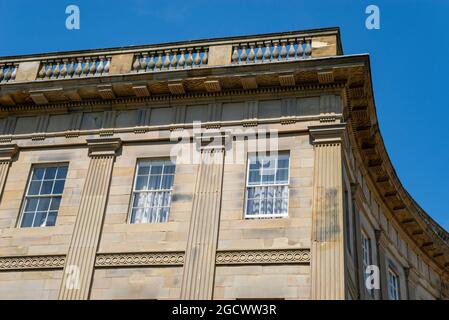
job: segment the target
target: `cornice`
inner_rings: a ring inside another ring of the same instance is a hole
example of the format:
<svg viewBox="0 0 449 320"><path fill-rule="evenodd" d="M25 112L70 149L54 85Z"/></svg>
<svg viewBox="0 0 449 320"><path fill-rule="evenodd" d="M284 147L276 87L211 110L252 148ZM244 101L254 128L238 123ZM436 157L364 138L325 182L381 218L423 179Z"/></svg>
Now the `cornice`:
<svg viewBox="0 0 449 320"><path fill-rule="evenodd" d="M309 126L309 132L311 136L312 140L312 144L316 145L329 144L341 144L343 135L346 127L346 123L338 123L334 124L328 124L313 126Z"/></svg>
<svg viewBox="0 0 449 320"><path fill-rule="evenodd" d="M120 138L114 137L109 138L100 138L86 139L87 144L88 148L88 152L90 157L101 156L115 156L117 152L121 146L122 142Z"/></svg>
<svg viewBox="0 0 449 320"><path fill-rule="evenodd" d="M16 154L18 152L18 148L17 144L13 144L9 143L10 144L0 144L0 162L5 162L5 161L9 162L13 160L12 159Z"/></svg>

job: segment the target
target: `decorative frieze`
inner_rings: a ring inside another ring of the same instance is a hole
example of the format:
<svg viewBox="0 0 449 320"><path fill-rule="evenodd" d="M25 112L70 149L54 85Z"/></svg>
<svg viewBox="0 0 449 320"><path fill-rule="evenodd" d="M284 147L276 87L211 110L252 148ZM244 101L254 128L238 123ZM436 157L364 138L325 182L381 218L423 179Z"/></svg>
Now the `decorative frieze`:
<svg viewBox="0 0 449 320"><path fill-rule="evenodd" d="M142 253L123 253L101 254L97 254L95 265L95 267L119 267L142 266L172 266L183 265L184 261L184 252L146 252Z"/></svg>
<svg viewBox="0 0 449 320"><path fill-rule="evenodd" d="M61 269L64 267L65 259L65 255L51 255L47 256L31 256L9 257L0 257L0 271L11 271L18 270L16 271L29 270L54 269Z"/></svg>
<svg viewBox="0 0 449 320"><path fill-rule="evenodd" d="M216 265L234 265L257 264L308 264L310 261L310 249L287 249L285 250L252 250L230 251L223 251L217 252L216 259Z"/></svg>

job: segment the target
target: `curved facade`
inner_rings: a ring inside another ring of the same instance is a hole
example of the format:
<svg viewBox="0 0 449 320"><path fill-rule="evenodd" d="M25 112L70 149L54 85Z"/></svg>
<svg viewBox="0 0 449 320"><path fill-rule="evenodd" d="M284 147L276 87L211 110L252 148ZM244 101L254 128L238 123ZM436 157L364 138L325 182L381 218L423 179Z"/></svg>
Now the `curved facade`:
<svg viewBox="0 0 449 320"><path fill-rule="evenodd" d="M369 55L343 55L338 28L192 41L144 46L0 58L0 299L443 299L449 299L449 235L409 196L396 175L379 132L373 96Z"/></svg>

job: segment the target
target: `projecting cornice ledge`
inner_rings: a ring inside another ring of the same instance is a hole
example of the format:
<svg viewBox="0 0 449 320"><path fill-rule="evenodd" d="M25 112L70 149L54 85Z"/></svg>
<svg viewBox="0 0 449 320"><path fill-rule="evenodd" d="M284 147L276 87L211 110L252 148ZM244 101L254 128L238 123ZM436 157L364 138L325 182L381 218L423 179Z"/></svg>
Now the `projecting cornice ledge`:
<svg viewBox="0 0 449 320"><path fill-rule="evenodd" d="M314 145L325 144L338 144L342 142L343 134L346 127L346 123L340 123L336 124L332 124L313 126L308 127L311 138Z"/></svg>
<svg viewBox="0 0 449 320"><path fill-rule="evenodd" d="M17 144L0 144L0 161L3 162L8 161L12 161L12 158L16 155L18 151L18 147Z"/></svg>
<svg viewBox="0 0 449 320"><path fill-rule="evenodd" d="M90 157L99 156L115 156L120 148L121 146L121 138L95 138L93 139L86 139Z"/></svg>

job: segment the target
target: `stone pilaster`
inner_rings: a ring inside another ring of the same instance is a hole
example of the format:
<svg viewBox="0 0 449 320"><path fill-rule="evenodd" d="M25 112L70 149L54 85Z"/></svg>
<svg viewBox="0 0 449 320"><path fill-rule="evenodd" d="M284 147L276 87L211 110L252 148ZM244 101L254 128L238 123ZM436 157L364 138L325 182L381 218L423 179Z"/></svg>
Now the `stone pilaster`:
<svg viewBox="0 0 449 320"><path fill-rule="evenodd" d="M121 145L121 140L117 138L105 138L103 139L88 139L87 141L89 152L90 162L81 198L80 205L76 219L71 241L69 249L67 254L62 283L59 294L59 299L70 300L83 300L89 298L91 284L95 262L95 257L98 246L107 200L113 165L117 151Z"/></svg>
<svg viewBox="0 0 449 320"><path fill-rule="evenodd" d="M407 267L409 268L404 268L404 272L406 277L407 299L410 300L416 300L417 298L416 293L417 287L419 283L420 276L417 270L413 267Z"/></svg>
<svg viewBox="0 0 449 320"><path fill-rule="evenodd" d="M314 147L314 183L312 215L311 282L311 299L322 300L345 299L344 258L344 227L342 187L343 183L342 170L342 153L341 146L343 133L345 129L345 123L308 127Z"/></svg>
<svg viewBox="0 0 449 320"><path fill-rule="evenodd" d="M196 139L199 144L201 154L199 168L195 186L187 246L186 250L181 291L181 299L198 300L205 300L213 298L213 293L215 270L215 264L221 206L222 187L225 147L228 138L218 133L214 136L201 136ZM211 138L213 141L208 145L204 145L205 141Z"/></svg>
<svg viewBox="0 0 449 320"><path fill-rule="evenodd" d="M9 168L13 158L17 152L18 148L16 144L1 144L0 147L0 200L3 193L4 186L6 182L7 177L9 170Z"/></svg>

